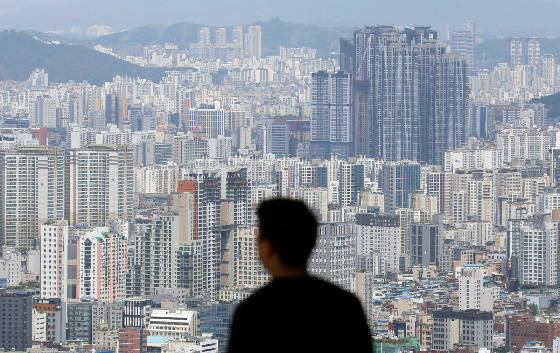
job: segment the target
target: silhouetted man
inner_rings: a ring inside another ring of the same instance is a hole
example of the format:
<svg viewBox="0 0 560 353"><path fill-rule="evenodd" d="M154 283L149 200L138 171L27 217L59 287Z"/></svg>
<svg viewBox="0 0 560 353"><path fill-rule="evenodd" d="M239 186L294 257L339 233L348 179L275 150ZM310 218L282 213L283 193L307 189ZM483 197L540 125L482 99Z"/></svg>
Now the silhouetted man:
<svg viewBox="0 0 560 353"><path fill-rule="evenodd" d="M285 199L271 199L262 203L257 210L259 225L257 240L259 256L264 266L272 276L272 281L239 305L234 315L229 342L229 353L252 352L372 352L372 343L368 327L360 304L356 297L334 285L309 275L307 271L307 263L317 238L317 223L312 213L302 202Z"/></svg>

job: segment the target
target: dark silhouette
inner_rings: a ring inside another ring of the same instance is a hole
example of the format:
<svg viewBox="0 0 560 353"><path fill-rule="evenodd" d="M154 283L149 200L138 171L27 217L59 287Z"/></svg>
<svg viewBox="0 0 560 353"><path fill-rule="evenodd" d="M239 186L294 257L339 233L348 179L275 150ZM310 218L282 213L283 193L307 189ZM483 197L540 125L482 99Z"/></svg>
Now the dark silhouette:
<svg viewBox="0 0 560 353"><path fill-rule="evenodd" d="M233 319L229 344L229 353L248 352L372 352L372 343L368 327L360 304L355 296L332 284L311 276L307 272L307 263L317 237L317 223L313 215L303 202L280 198L264 201L258 208L259 227L257 240L259 256L264 266L272 276L272 281L239 305Z"/></svg>

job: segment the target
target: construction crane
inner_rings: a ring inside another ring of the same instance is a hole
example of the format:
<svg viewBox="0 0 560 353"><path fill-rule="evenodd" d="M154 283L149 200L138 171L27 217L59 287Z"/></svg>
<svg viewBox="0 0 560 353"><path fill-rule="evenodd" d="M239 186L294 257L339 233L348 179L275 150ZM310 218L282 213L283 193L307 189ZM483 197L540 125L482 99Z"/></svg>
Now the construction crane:
<svg viewBox="0 0 560 353"><path fill-rule="evenodd" d="M368 38L366 47L364 51L361 59L360 64L356 71L356 73L354 77L354 81L356 79L358 75L361 71L363 69L363 65L368 51L370 47L371 40L372 39ZM369 77L368 78L369 80Z"/></svg>
<svg viewBox="0 0 560 353"><path fill-rule="evenodd" d="M6 75L3 69L3 67L0 62L0 69L6 82L6 90L9 91L10 87L10 81L8 80Z"/></svg>

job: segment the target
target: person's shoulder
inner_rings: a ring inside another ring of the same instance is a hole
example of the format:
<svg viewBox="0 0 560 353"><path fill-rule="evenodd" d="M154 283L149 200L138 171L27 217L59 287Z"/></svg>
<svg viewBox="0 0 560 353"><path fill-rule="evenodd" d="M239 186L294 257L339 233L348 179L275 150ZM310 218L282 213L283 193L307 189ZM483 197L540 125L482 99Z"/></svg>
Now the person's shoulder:
<svg viewBox="0 0 560 353"><path fill-rule="evenodd" d="M262 302L266 300L266 298L269 294L270 290L270 282L264 286L258 289L253 293L237 305L236 312L249 310Z"/></svg>
<svg viewBox="0 0 560 353"><path fill-rule="evenodd" d="M318 277L313 276L309 276L309 280L311 284L319 288L343 295L348 295L353 296L351 293L342 288L337 285L330 282L324 280Z"/></svg>
<svg viewBox="0 0 560 353"><path fill-rule="evenodd" d="M332 296L340 299L357 300L355 295L340 287L339 286L319 278L314 276L310 276L309 280L311 284L317 292L318 290L322 295L324 297Z"/></svg>

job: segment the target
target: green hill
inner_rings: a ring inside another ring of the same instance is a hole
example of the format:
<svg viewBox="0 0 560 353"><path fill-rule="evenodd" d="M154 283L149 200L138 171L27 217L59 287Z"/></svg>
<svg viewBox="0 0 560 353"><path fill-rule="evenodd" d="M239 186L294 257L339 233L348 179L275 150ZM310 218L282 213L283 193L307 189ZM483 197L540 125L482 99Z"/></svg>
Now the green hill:
<svg viewBox="0 0 560 353"><path fill-rule="evenodd" d="M154 45L162 45L166 43L176 43L180 45L197 42L198 32L203 25L186 23L180 23L169 26L159 25L148 25L136 28L128 31L120 32L83 42L89 46L100 45L111 48L116 53L123 55L143 56L145 46Z"/></svg>
<svg viewBox="0 0 560 353"><path fill-rule="evenodd" d="M509 63L509 38L501 38L491 39L478 44L475 47L475 61L477 66L481 64L484 57L484 63L483 67L491 69L499 63ZM541 38L541 54L553 54L556 58L560 58L560 37L552 37L550 38Z"/></svg>
<svg viewBox="0 0 560 353"><path fill-rule="evenodd" d="M505 38L494 38L475 45L475 67L483 66L485 68L492 68L500 63L509 63L509 39Z"/></svg>
<svg viewBox="0 0 560 353"><path fill-rule="evenodd" d="M550 95L539 98L535 98L530 101L530 103L543 103L548 110L548 118L553 119L560 119L560 93Z"/></svg>
<svg viewBox="0 0 560 353"><path fill-rule="evenodd" d="M317 56L325 58L331 56L332 52L339 53L340 37L352 37L354 28L344 27L321 27L314 25L309 25L297 24L281 21L277 18L268 21L255 23L262 27L262 53L264 56L271 55L279 55L279 50L280 46L289 47L308 47L317 49Z"/></svg>
<svg viewBox="0 0 560 353"><path fill-rule="evenodd" d="M50 82L87 81L93 84L100 85L110 80L117 75L135 77L141 77L157 81L165 74L166 68L149 69L132 64L109 55L98 52L82 45L60 44L47 44L21 32L9 31L2 31L0 35L0 63L8 80L23 81L27 79L32 70L38 67L47 70Z"/></svg>

